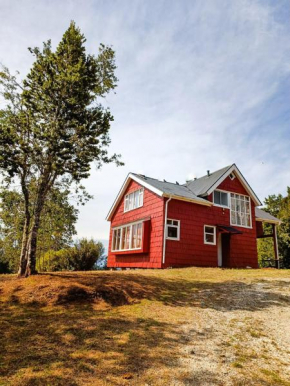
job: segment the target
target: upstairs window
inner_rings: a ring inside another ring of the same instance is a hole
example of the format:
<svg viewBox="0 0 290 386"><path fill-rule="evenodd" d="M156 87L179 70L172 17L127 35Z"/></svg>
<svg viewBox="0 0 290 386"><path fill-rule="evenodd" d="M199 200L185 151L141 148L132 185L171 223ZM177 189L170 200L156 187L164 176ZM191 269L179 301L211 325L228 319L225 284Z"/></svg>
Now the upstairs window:
<svg viewBox="0 0 290 386"><path fill-rule="evenodd" d="M250 198L247 196L231 193L231 225L236 225L244 227L252 227L251 220Z"/></svg>
<svg viewBox="0 0 290 386"><path fill-rule="evenodd" d="M128 212L129 211L143 206L144 189L142 188L126 195L125 197L124 206L124 212Z"/></svg>
<svg viewBox="0 0 290 386"><path fill-rule="evenodd" d="M115 228L113 230L112 251L125 251L141 249L142 245L142 235L143 223L139 222Z"/></svg>
<svg viewBox="0 0 290 386"><path fill-rule="evenodd" d="M213 196L214 204L225 207L229 207L229 194L226 192L221 191L217 190L215 190Z"/></svg>
<svg viewBox="0 0 290 386"><path fill-rule="evenodd" d="M205 244L216 245L216 227L214 226L205 225L204 228L204 242Z"/></svg>
<svg viewBox="0 0 290 386"><path fill-rule="evenodd" d="M179 240L180 238L180 222L179 220L167 219L166 231L166 235L167 239L174 240Z"/></svg>

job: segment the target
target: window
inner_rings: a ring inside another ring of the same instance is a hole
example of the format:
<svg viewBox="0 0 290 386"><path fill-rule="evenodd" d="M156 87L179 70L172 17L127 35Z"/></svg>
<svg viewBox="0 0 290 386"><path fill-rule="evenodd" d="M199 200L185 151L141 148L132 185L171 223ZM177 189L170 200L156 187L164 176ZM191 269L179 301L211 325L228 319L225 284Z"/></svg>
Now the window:
<svg viewBox="0 0 290 386"><path fill-rule="evenodd" d="M250 227L252 226L251 221L250 198L247 196L231 193L231 225L236 225L244 227Z"/></svg>
<svg viewBox="0 0 290 386"><path fill-rule="evenodd" d="M179 220L167 219L167 226L166 233L167 239L174 240L179 240L180 238L180 222Z"/></svg>
<svg viewBox="0 0 290 386"><path fill-rule="evenodd" d="M229 207L228 193L227 192L223 192L218 190L215 190L214 193L214 204L225 207Z"/></svg>
<svg viewBox="0 0 290 386"><path fill-rule="evenodd" d="M143 188L126 195L125 197L124 208L124 212L126 212L143 206L143 202L144 190Z"/></svg>
<svg viewBox="0 0 290 386"><path fill-rule="evenodd" d="M235 174L234 173L230 173L229 177L230 177L231 180L234 180L235 178Z"/></svg>
<svg viewBox="0 0 290 386"><path fill-rule="evenodd" d="M138 222L140 223L135 223L116 228L113 229L112 251L126 251L130 250L141 249L142 245L142 236L143 222Z"/></svg>
<svg viewBox="0 0 290 386"><path fill-rule="evenodd" d="M205 244L216 245L216 227L214 226L205 225L204 228L204 242Z"/></svg>

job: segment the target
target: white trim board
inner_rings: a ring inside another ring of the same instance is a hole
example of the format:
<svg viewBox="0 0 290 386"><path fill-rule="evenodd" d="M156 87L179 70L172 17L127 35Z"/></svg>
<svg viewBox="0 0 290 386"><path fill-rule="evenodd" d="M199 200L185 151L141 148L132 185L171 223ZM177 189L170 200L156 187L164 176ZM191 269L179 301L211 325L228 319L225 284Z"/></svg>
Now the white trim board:
<svg viewBox="0 0 290 386"><path fill-rule="evenodd" d="M235 172L237 177L256 205L257 206L263 205L262 204L244 177L235 164L233 164L219 179L215 182L207 192L207 195L211 194L232 172Z"/></svg>

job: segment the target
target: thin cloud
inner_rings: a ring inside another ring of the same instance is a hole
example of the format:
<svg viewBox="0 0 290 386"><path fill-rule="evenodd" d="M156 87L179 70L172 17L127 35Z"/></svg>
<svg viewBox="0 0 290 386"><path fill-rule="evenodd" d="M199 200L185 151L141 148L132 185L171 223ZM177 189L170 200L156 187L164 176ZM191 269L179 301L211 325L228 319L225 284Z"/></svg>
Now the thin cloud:
<svg viewBox="0 0 290 386"><path fill-rule="evenodd" d="M204 175L207 169L212 170L236 162L261 199L272 193L284 192L290 180L290 143L289 126L290 118L289 105L290 87L289 81L290 65L289 20L284 17L290 10L289 2L242 0L236 3L230 0L164 1L49 1L36 1L14 2L1 0L0 5L1 20L0 29L1 42L0 60L13 69L26 73L32 61L25 47L39 45L50 37L54 44L59 41L70 20L75 20L85 34L89 52L96 53L99 42L113 45L117 55L117 74L120 80L116 95L109 95L105 101L110 107L115 118L112 128L112 142L111 151L121 153L126 164L122 169L108 164L100 171L93 170L91 176L85 183L89 191L96 197L81 210L78 225L79 236L91 236L102 239L108 239L108 225L104 219L128 171L141 171L145 174L171 181L184 182L189 175L199 176Z"/></svg>

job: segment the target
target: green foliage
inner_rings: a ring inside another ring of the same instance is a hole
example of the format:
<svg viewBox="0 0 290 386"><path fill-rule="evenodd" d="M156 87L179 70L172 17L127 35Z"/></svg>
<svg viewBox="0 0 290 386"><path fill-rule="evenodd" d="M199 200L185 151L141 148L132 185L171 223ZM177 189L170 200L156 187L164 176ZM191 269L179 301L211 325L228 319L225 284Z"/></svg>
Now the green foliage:
<svg viewBox="0 0 290 386"><path fill-rule="evenodd" d="M284 198L281 194L277 195L271 195L264 200L266 205L263 209L281 220L282 224L278 228L278 236L279 254L281 258L283 258L284 265L286 268L290 268L290 186L287 189L287 194ZM269 259L273 258L273 243L269 240L258 240L258 250L259 260L262 262L263 259Z"/></svg>
<svg viewBox="0 0 290 386"><path fill-rule="evenodd" d="M51 250L45 253L39 260L37 268L41 271L64 271L68 270L77 271L86 271L94 269L98 260L103 258L104 252L104 248L102 242L95 242L93 239L89 240L85 238L75 241L74 246L63 249L56 251Z"/></svg>
<svg viewBox="0 0 290 386"><path fill-rule="evenodd" d="M122 165L117 154L109 156L107 150L110 143L109 131L113 117L108 109L103 107L101 102L108 93L116 88L117 80L115 73L115 54L112 48L101 44L97 56L86 54L85 37L72 21L55 51L49 41L45 42L42 49L37 48L29 49L35 58L32 68L22 83L18 82L16 76L11 75L8 69L4 67L0 73L0 93L5 100L0 111L0 170L4 181L9 184L14 180L20 183L25 207L25 224L23 228L22 249L20 269L20 275L28 275L35 272L38 233L45 203L52 188L58 183L63 189L71 190L74 185L78 190L79 199L85 191L80 185L81 179L89 177L93 161L98 169L104 163L114 162L118 165ZM31 186L35 186L35 194L31 194Z"/></svg>
<svg viewBox="0 0 290 386"><path fill-rule="evenodd" d="M72 243L72 236L76 234L75 224L78 216L78 210L73 207L69 202L70 196L68 190L61 191L59 187L54 187L49 193L43 209L43 215L40 224L38 242L37 260L42 254L51 249L57 250L66 247ZM16 272L17 270L21 247L22 235L25 218L23 196L17 190L10 190L2 188L0 192L0 264L6 265L9 271ZM31 195L35 195L35 185L31 184L29 188Z"/></svg>

